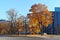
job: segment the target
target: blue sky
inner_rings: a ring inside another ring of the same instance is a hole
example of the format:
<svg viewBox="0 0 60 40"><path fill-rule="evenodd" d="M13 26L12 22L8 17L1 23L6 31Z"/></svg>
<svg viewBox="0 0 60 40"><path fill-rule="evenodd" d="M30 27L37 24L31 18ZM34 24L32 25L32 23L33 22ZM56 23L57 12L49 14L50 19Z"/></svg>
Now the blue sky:
<svg viewBox="0 0 60 40"><path fill-rule="evenodd" d="M6 11L13 8L14 9L19 13L17 14L20 14L26 16L29 11L30 7L34 4L38 3L45 4L48 8L48 10L53 11L54 11L55 6L56 7L60 7L60 1L58 0L0 0L0 19L6 19L7 21L7 15Z"/></svg>

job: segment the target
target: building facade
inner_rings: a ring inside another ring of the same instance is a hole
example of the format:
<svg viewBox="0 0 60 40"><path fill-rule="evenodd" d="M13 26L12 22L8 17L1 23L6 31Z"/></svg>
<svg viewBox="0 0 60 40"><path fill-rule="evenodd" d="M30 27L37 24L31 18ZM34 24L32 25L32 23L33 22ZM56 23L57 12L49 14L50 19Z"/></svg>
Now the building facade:
<svg viewBox="0 0 60 40"><path fill-rule="evenodd" d="M51 34L60 34L60 8L58 7L56 7L54 12L53 10L52 12L53 16L54 20L53 18L53 23L50 25L49 26L47 29L46 33Z"/></svg>

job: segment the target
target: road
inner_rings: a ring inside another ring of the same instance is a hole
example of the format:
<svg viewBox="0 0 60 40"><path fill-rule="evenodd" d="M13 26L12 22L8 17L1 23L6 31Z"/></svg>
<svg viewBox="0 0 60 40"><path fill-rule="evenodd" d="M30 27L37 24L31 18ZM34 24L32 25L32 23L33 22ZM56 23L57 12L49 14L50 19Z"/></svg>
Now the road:
<svg viewBox="0 0 60 40"><path fill-rule="evenodd" d="M45 37L8 37L4 36L6 37L3 36L1 38L0 36L0 40L60 40L60 36L52 36L48 38L49 37L43 38Z"/></svg>

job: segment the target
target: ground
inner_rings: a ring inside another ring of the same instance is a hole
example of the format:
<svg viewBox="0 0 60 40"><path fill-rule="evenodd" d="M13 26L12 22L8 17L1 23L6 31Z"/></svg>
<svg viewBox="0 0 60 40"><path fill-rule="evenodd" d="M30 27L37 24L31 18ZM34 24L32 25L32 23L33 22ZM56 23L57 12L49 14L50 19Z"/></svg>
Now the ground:
<svg viewBox="0 0 60 40"><path fill-rule="evenodd" d="M20 35L12 35L12 38L9 34L8 36L4 35L6 36L2 36L1 35L0 40L60 40L60 34L59 36L57 35L41 35L43 36L39 35L22 35L24 36ZM14 38L14 36L15 36L15 37Z"/></svg>

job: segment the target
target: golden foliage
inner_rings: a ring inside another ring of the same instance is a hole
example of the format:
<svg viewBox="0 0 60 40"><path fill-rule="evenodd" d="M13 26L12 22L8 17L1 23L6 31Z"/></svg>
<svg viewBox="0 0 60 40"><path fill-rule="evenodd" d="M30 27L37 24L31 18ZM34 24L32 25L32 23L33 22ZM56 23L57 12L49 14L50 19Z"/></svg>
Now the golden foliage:
<svg viewBox="0 0 60 40"><path fill-rule="evenodd" d="M8 34L8 33L10 30L10 26L7 22L3 21L5 22L0 23L0 34Z"/></svg>
<svg viewBox="0 0 60 40"><path fill-rule="evenodd" d="M37 32L35 33L40 32L41 32L42 25L43 26L48 27L48 25L52 23L52 13L48 11L47 7L44 5L40 4L37 4L33 5L29 11L32 12L32 13L28 15L29 20L28 24L30 28L31 27L30 33L32 31L33 33ZM40 22L40 23L39 24L39 22ZM40 31L39 32L39 30L40 30Z"/></svg>
<svg viewBox="0 0 60 40"><path fill-rule="evenodd" d="M23 28L23 21L20 19L22 18L18 18L16 22L16 27L18 30L18 32L22 32L23 31L22 26Z"/></svg>

